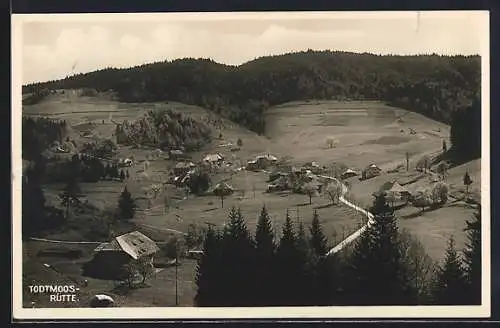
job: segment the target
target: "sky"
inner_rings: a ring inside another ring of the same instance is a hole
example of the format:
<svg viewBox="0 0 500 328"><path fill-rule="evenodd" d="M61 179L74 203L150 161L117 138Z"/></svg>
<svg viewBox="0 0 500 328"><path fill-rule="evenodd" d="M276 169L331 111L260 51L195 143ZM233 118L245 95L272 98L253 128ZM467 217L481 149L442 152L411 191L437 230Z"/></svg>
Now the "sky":
<svg viewBox="0 0 500 328"><path fill-rule="evenodd" d="M116 14L42 15L13 15L13 40L21 43L22 54L13 58L22 58L21 68L23 84L63 78L74 73L84 73L107 67L123 68L154 62L188 57L195 58L210 58L217 62L232 65L238 65L258 57L305 50L333 50L406 55L432 53L447 55L462 54L481 54L483 35L489 32L483 28L489 16L483 12L457 12L413 12L301 13L235 13L159 14Z"/></svg>

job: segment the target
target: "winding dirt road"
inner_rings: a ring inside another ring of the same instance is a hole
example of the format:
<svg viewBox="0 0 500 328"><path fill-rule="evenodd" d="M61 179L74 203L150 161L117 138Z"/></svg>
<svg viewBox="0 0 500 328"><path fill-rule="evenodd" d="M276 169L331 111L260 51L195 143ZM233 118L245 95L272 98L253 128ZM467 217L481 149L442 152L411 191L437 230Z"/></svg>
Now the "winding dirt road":
<svg viewBox="0 0 500 328"><path fill-rule="evenodd" d="M339 201L345 205L363 214L368 218L368 222L362 227L339 243L334 247L327 252L326 256L329 256L338 252L350 244L364 233L371 225L375 223L374 215L366 210L352 203L345 199L345 194L347 193L347 189L346 185L341 182L337 179L332 177L323 176L321 177L332 179L336 181L337 183L341 183L342 187L342 195L339 197Z"/></svg>

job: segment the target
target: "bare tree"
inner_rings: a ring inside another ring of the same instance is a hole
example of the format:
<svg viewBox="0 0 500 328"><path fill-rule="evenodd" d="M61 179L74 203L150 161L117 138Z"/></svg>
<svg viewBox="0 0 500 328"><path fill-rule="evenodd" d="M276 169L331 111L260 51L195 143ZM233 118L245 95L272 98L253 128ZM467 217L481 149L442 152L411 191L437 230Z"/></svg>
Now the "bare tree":
<svg viewBox="0 0 500 328"><path fill-rule="evenodd" d="M449 189L447 184L443 182L437 182L432 188L431 192L431 196L433 204L438 204L442 206L443 205L447 202L448 198L448 191Z"/></svg>
<svg viewBox="0 0 500 328"><path fill-rule="evenodd" d="M139 259L135 264L137 271L140 275L142 278L142 284L144 284L148 278L152 276L154 272L154 267L152 262L150 258L146 258L142 259Z"/></svg>
<svg viewBox="0 0 500 328"><path fill-rule="evenodd" d="M214 195L215 195L221 199L221 206L223 209L224 205L224 198L229 195L232 194L233 190L230 186L223 182L219 184L218 184L214 190Z"/></svg>
<svg viewBox="0 0 500 328"><path fill-rule="evenodd" d="M326 139L326 143L329 149L330 148L334 148L338 142L338 140L334 137L331 136Z"/></svg>
<svg viewBox="0 0 500 328"><path fill-rule="evenodd" d="M440 162L436 168L436 172L444 179L446 176L448 172L449 165L445 162Z"/></svg>
<svg viewBox="0 0 500 328"><path fill-rule="evenodd" d="M425 191L421 191L417 193L417 195L411 197L410 201L413 206L417 207L422 209L422 213L423 211L424 213L425 207L431 206L433 204L432 199L430 194L427 190Z"/></svg>
<svg viewBox="0 0 500 328"><path fill-rule="evenodd" d="M338 182L330 182L325 189L325 192L332 204L333 204L337 203L342 193L342 185Z"/></svg>
<svg viewBox="0 0 500 328"><path fill-rule="evenodd" d="M473 182L471 178L467 170L463 178L463 183L466 188L466 194L468 197L469 193L470 186Z"/></svg>
<svg viewBox="0 0 500 328"><path fill-rule="evenodd" d="M314 184L310 182L304 185L303 188L304 193L309 197L309 203L311 206L312 202L312 198L317 192L317 186Z"/></svg>

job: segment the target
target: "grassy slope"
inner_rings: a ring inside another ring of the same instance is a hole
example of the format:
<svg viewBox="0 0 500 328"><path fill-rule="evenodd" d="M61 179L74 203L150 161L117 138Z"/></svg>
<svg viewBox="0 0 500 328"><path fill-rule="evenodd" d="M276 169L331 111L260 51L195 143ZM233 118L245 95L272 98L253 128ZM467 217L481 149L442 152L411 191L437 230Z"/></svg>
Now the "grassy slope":
<svg viewBox="0 0 500 328"><path fill-rule="evenodd" d="M404 161L406 151L413 155L417 155L430 150L435 151L441 148L443 138L448 144L449 127L420 115L396 108L387 106L378 102L352 102L310 101L284 104L271 109L266 113L267 135L272 139L274 147L301 161L315 160L324 164L334 161L342 162L354 168L365 168L371 161L379 165L394 166ZM328 148L326 140L329 136L339 140L335 148ZM409 128L413 128L418 133L411 136ZM403 115L402 123L396 119Z"/></svg>
<svg viewBox="0 0 500 328"><path fill-rule="evenodd" d="M292 161L298 164L313 160L325 165L334 161L341 162L355 168L363 168L373 161L386 170L404 161L404 154L408 151L412 156L411 166L423 154L440 150L443 139L448 141L449 127L416 114L389 107L376 102L358 102L344 103L329 101L310 101L284 104L270 109L266 118L267 125L266 138L224 119L223 140L217 140L206 149L194 155L197 160L205 153L219 151L236 161L244 162L256 154L268 152L284 156L292 156ZM241 172L233 176L229 182L237 189L235 195L225 200L225 205L222 210L219 200L211 195L179 201L172 199L171 210L164 214L162 208L162 195L153 202L153 210L145 211L146 203L142 196L145 189L153 183L161 181L161 177L175 163L161 159L150 160L151 164L145 177L141 177L142 164L130 169L131 179L125 183L105 181L92 184L81 184L89 202L102 207L115 207L121 189L126 185L137 199L140 210L136 223L157 227L185 231L189 223L209 221L220 226L224 223L230 206L240 206L247 219L250 230L254 229L258 212L265 203L275 222L275 230L280 231L286 209L290 209L292 217L296 215L297 208L302 221L309 222L314 207L318 208L327 236L333 240L336 232L337 239L354 230L362 219L359 215L344 207L321 207L329 202L323 198L313 198L313 205L309 207L307 197L300 195L281 195L264 193L267 177L261 173ZM73 126L71 137L79 142L86 141L79 134L79 130L90 128L101 137L113 137L114 124L108 120L111 112L113 121L136 118L147 109L158 108L172 108L197 116L214 114L201 108L177 103L129 104L118 103L107 97L91 98L78 96L66 91L64 95L60 94L53 95L36 105L23 107L23 114L48 114L69 120ZM463 224L473 211L456 205L430 212L418 217L400 219L400 226L408 229L419 237L432 257L438 259L442 258L448 236L453 233L459 245L463 245ZM161 292L152 293L150 288L135 291L125 299L119 298L123 305L138 306L141 299L148 305L166 305L173 296L173 288L165 281L173 281L168 269L158 275L150 284L156 288L164 287ZM361 182L351 178L353 194L357 202L367 206L371 203L371 193L389 179L409 180L417 174L411 173L384 174L379 177ZM180 304L189 305L193 294L192 276L194 264L189 261L183 268L188 276L182 292L185 296ZM451 169L448 179L453 188L460 189L464 166ZM126 148L118 149L121 156L135 155L138 160L147 158L150 151ZM472 175L474 189L479 189L479 160L467 164ZM218 146L229 142L235 143L240 136L244 144L240 152L231 153L228 148ZM52 186L46 190L47 199L57 204L56 195L62 186ZM330 136L337 138L339 142L333 150L326 147L326 139ZM411 217L415 209L410 208L400 211L400 216ZM222 174L214 177L214 183L224 179L228 174ZM416 135L409 134L409 127L417 131ZM167 194L174 195L180 192L171 189ZM59 239L79 237L59 235ZM101 292L111 289L103 284ZM403 122L396 121L404 113ZM426 183L424 178L414 185ZM68 272L75 270L69 264Z"/></svg>

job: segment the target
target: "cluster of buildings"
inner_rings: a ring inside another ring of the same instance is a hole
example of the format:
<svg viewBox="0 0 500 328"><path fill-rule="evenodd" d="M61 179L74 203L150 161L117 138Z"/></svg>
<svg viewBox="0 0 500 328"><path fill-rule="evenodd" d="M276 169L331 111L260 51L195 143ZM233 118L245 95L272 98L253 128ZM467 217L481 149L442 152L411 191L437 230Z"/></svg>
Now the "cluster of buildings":
<svg viewBox="0 0 500 328"><path fill-rule="evenodd" d="M171 178L170 182L178 186L185 186L191 176L191 175L195 173L197 168L203 168L211 172L221 167L225 164L225 156L220 153L206 155L200 162L196 163L193 162L184 158L180 159L177 159L178 161L174 167L171 172Z"/></svg>
<svg viewBox="0 0 500 328"><path fill-rule="evenodd" d="M256 171L265 169L269 167L278 163L278 158L275 156L268 154L264 154L266 155L262 155L256 156L254 160L249 160L246 165L246 169L250 171Z"/></svg>

